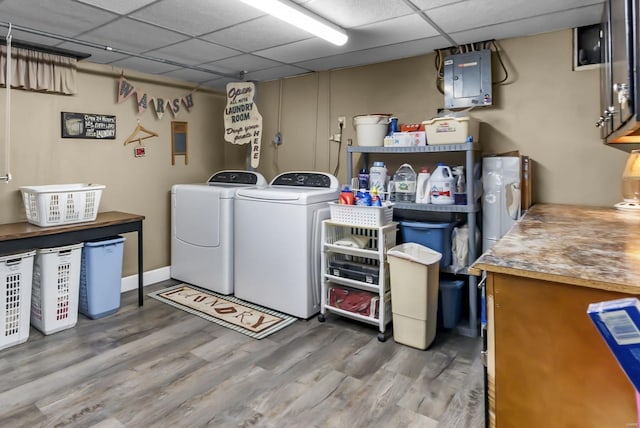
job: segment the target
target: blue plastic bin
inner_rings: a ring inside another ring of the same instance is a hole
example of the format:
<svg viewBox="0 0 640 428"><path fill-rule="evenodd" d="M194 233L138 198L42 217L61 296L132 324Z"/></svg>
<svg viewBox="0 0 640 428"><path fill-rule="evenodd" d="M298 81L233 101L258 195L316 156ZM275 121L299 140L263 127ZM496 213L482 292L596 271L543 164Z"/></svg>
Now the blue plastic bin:
<svg viewBox="0 0 640 428"><path fill-rule="evenodd" d="M461 317L462 297L462 289L465 283L464 280L455 280L443 279L441 278L439 282L438 307L438 325L446 329L455 328L459 322Z"/></svg>
<svg viewBox="0 0 640 428"><path fill-rule="evenodd" d="M442 254L440 265L441 268L448 267L451 263L451 235L456 222L425 222L399 221L401 238L403 243L412 242L417 243L434 250Z"/></svg>
<svg viewBox="0 0 640 428"><path fill-rule="evenodd" d="M112 314L118 311L120 304L121 285L123 254L123 243L125 238L117 236L111 238L86 242L82 250L80 280L80 291L79 312L91 319L98 319Z"/></svg>

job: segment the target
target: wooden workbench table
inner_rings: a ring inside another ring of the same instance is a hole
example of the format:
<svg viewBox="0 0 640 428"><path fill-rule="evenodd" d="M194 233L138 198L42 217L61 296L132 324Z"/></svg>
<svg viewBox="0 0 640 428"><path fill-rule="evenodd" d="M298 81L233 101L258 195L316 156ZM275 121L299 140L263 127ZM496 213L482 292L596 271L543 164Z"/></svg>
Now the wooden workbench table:
<svg viewBox="0 0 640 428"><path fill-rule="evenodd" d="M145 216L115 211L98 213L95 221L48 227L41 227L25 222L12 223L0 225L0 254L4 254L40 248L48 248L75 244L90 240L106 238L128 232L137 232L138 244L138 300L139 306L143 306L143 228L142 223Z"/></svg>

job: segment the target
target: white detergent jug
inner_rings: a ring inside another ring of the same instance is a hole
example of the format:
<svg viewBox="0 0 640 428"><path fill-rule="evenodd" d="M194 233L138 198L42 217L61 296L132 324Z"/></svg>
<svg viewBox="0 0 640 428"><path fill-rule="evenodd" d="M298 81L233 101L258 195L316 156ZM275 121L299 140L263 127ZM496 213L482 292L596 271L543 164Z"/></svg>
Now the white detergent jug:
<svg viewBox="0 0 640 428"><path fill-rule="evenodd" d="M430 199L432 204L454 204L454 194L455 180L449 166L442 163L439 163L437 167L431 175L429 182L430 184Z"/></svg>
<svg viewBox="0 0 640 428"><path fill-rule="evenodd" d="M416 203L421 203L426 204L430 203L430 191L429 182L431 175L428 168L422 167L419 173L417 178L416 191Z"/></svg>

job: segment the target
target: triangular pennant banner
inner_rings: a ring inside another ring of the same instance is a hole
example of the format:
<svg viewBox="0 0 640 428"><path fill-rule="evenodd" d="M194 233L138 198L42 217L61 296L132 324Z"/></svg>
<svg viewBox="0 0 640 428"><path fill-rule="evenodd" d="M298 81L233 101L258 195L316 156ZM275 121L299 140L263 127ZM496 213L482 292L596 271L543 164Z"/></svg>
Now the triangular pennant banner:
<svg viewBox="0 0 640 428"><path fill-rule="evenodd" d="M118 89L118 104L121 103L128 98L134 93L136 92L134 88L122 75L119 80Z"/></svg>

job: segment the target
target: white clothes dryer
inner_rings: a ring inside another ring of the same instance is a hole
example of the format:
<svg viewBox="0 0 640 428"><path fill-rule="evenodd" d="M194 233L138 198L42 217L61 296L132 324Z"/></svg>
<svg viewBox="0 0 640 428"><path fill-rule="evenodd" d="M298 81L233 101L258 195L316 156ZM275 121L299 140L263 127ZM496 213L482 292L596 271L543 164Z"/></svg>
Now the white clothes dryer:
<svg viewBox="0 0 640 428"><path fill-rule="evenodd" d="M307 319L320 311L320 286L321 222L330 217L328 201L337 201L339 194L339 181L332 175L320 172L294 172L282 173L273 179L268 187L259 189L239 189L236 195L234 234L236 238L235 247L235 297L301 318Z"/></svg>
<svg viewBox="0 0 640 428"><path fill-rule="evenodd" d="M265 178L258 172L226 170L213 174L204 184L177 184L172 186L171 193L171 277L222 294L231 294L234 290L233 260L234 254L234 200L237 189L263 187L267 185Z"/></svg>

